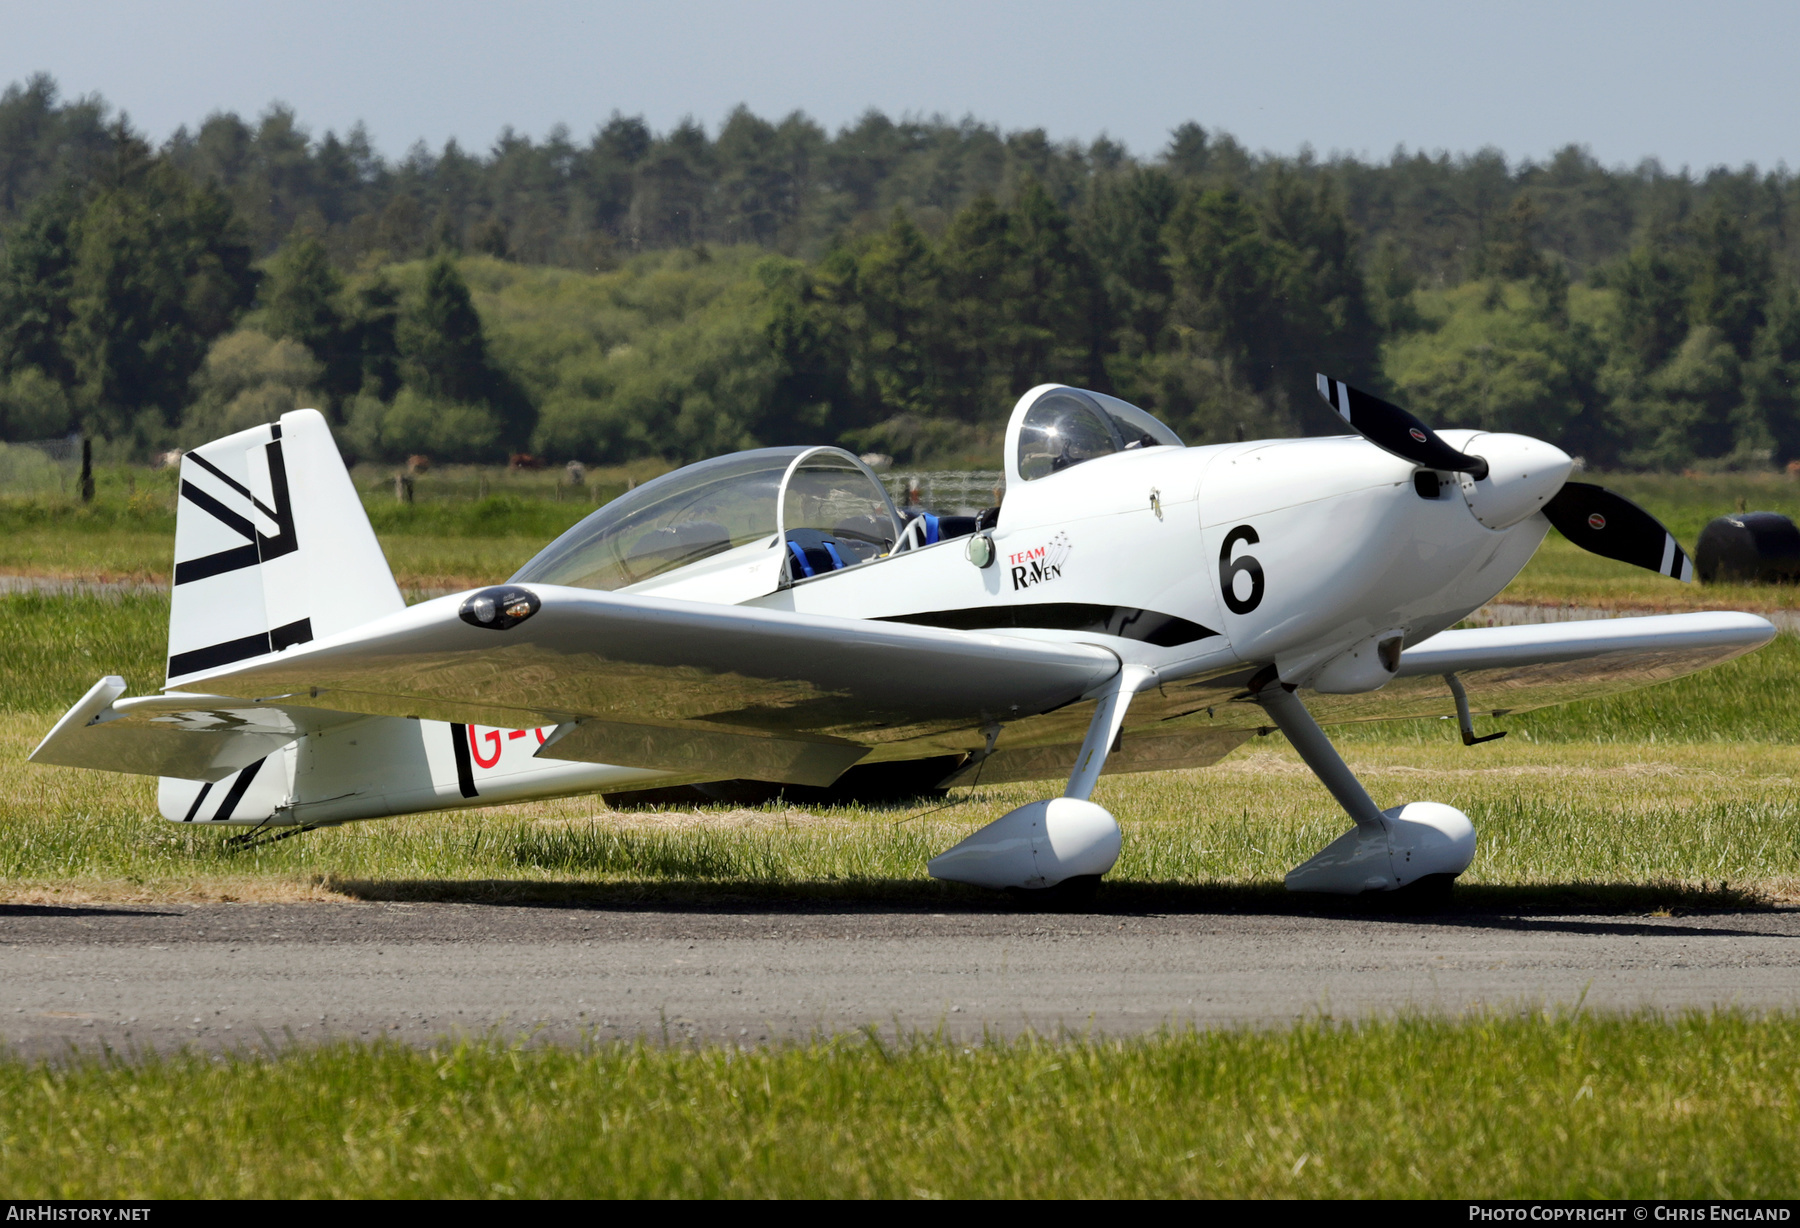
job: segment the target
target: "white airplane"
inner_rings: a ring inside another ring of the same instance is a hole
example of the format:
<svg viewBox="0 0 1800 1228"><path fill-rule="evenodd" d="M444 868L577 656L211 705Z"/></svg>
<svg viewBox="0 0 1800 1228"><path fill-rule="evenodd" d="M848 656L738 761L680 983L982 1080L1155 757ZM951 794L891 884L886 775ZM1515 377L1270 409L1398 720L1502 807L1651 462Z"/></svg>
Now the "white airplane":
<svg viewBox="0 0 1800 1228"><path fill-rule="evenodd" d="M1550 444L1514 434L1431 430L1399 408L1320 376L1319 390L1357 435L1186 447L1166 425L1122 400L1061 385L1037 386L1017 401L1005 437L1005 502L974 517L901 515L867 466L838 447L770 447L678 468L608 504L559 537L503 584L405 606L321 415L306 409L191 451L183 460L164 693L125 699L122 678L104 677L46 735L33 761L160 776L161 813L175 822L264 829L261 839L362 819L568 795L739 780L859 792L1066 777L1061 796L1017 808L930 861L932 876L995 888L1086 890L1115 864L1121 829L1090 797L1099 774L1209 766L1258 733L1283 732L1355 826L1285 877L1290 890L1348 893L1445 886L1471 864L1476 834L1462 811L1425 801L1382 810L1338 756L1318 723L1455 715L1470 745L1475 712L1502 715L1672 679L1756 649L1775 631L1749 613L1704 613L1484 629L1450 629L1504 589L1554 525L1581 547L1688 582L1693 568L1672 535L1624 497L1569 479L1571 458Z"/></svg>

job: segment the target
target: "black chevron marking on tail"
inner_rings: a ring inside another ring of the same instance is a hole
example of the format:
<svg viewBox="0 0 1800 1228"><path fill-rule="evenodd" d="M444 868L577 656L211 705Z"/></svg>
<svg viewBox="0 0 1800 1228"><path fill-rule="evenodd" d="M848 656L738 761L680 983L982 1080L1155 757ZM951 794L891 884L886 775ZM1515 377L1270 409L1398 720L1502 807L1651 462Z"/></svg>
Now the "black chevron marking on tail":
<svg viewBox="0 0 1800 1228"><path fill-rule="evenodd" d="M224 666L277 651L298 644L310 642L313 636L309 618L304 618L269 631L176 654L169 658L167 677L173 678Z"/></svg>
<svg viewBox="0 0 1800 1228"><path fill-rule="evenodd" d="M233 811L266 761L266 757L241 770L235 779L217 811L213 815L212 822L224 822L230 819Z"/></svg>
<svg viewBox="0 0 1800 1228"><path fill-rule="evenodd" d="M189 809L183 818L182 822L193 822L202 804L209 794L213 786L212 782L207 782L202 785Z"/></svg>
<svg viewBox="0 0 1800 1228"><path fill-rule="evenodd" d="M273 537L260 533L250 519L235 512L190 482L181 482L180 495L247 541L245 545L177 563L173 584L180 585L253 566L294 552L299 548L288 478L277 424L271 442L266 447L274 509L263 503L244 485L228 475L198 453L190 453L188 458L253 504L254 508L276 523L277 531Z"/></svg>

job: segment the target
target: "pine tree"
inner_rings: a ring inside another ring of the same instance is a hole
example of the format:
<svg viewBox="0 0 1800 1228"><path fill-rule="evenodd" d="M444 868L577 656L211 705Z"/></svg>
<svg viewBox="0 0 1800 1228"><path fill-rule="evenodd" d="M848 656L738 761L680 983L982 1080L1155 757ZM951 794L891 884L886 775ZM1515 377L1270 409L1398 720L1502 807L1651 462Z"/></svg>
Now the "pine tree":
<svg viewBox="0 0 1800 1228"><path fill-rule="evenodd" d="M307 347L324 366L324 388L334 399L348 396L359 390L363 380L362 354L340 304L343 286L322 245L310 235L291 240L270 262L263 294L265 330L273 337L294 339Z"/></svg>
<svg viewBox="0 0 1800 1228"><path fill-rule="evenodd" d="M66 191L41 198L6 243L4 267L0 267L0 376L29 367L37 369L67 390L75 385L74 367L63 343L72 320L69 301L74 259L70 233L79 206L73 192Z"/></svg>
<svg viewBox="0 0 1800 1228"><path fill-rule="evenodd" d="M407 384L436 398L465 403L486 403L494 393L482 324L466 285L452 260L441 255L428 266L421 295L400 318L397 338Z"/></svg>
<svg viewBox="0 0 1800 1228"><path fill-rule="evenodd" d="M233 324L252 299L257 284L248 246L229 206L218 193L196 188L164 161L122 166L113 185L97 193L85 207L71 233L75 258L70 287L70 324L67 343L87 426L103 435L159 430L176 423L210 341Z"/></svg>

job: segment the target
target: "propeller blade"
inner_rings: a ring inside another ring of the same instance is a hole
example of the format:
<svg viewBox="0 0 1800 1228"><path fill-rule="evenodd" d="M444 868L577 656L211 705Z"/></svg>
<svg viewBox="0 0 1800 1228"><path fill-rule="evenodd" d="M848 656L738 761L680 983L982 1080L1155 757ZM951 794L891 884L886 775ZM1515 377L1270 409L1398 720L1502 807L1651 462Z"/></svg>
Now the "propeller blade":
<svg viewBox="0 0 1800 1228"><path fill-rule="evenodd" d="M1352 428L1372 443L1402 458L1428 469L1468 473L1478 481L1487 476L1489 465L1482 458L1469 455L1451 447L1411 414L1383 400L1318 373L1316 380L1319 393Z"/></svg>
<svg viewBox="0 0 1800 1228"><path fill-rule="evenodd" d="M1572 543L1596 554L1650 570L1686 583L1693 582L1694 565L1675 538L1656 518L1628 499L1595 484L1568 482L1542 509L1548 520Z"/></svg>

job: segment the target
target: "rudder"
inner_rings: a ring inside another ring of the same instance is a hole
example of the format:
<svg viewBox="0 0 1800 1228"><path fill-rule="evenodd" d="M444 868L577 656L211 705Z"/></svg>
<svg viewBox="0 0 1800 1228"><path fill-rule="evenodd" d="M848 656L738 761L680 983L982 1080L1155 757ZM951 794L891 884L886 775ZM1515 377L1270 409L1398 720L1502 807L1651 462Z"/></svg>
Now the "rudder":
<svg viewBox="0 0 1800 1228"><path fill-rule="evenodd" d="M327 637L403 609L405 605L325 421L315 409L285 413L278 423L251 428L190 451L182 460L171 604L167 685L176 688L183 679Z"/></svg>

